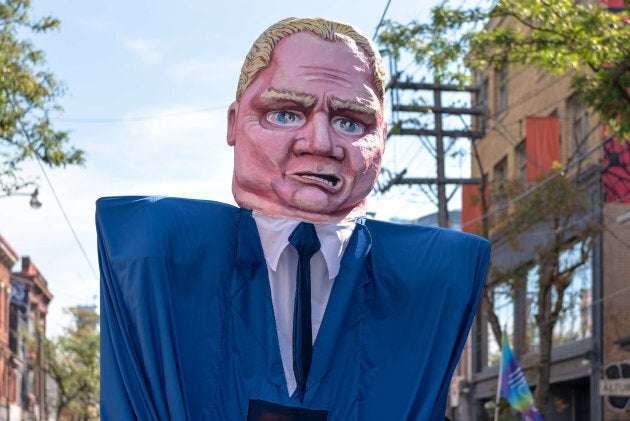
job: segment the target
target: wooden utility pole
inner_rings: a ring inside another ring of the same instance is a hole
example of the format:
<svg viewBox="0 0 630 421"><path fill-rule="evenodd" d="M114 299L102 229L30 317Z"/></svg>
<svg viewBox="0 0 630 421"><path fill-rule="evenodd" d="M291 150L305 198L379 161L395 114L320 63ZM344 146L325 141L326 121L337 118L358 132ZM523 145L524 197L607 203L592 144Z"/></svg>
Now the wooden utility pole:
<svg viewBox="0 0 630 421"><path fill-rule="evenodd" d="M388 180L379 191L383 193L395 185L435 185L437 189L438 225L442 227L449 227L448 206L447 185L480 184L482 179L474 178L447 178L445 170L445 150L444 143L445 139L467 138L472 141L482 137L483 132L464 129L444 129L443 115L454 115L485 116L485 109L480 105L473 107L444 107L442 103L442 92L467 92L480 97L480 87L462 87L454 85L441 85L438 80L434 83L422 83L399 80L400 74L394 76L387 86L392 92L400 90L423 91L432 92L433 104L428 106L411 104L400 104L398 92L392 94L392 111L395 116L397 112L416 113L423 115L432 114L434 117L433 128L421 128L405 125L405 122L395 121L390 136L401 135L423 136L435 139L434 150L436 162L436 178L413 178L405 177L407 170L405 169Z"/></svg>
<svg viewBox="0 0 630 421"><path fill-rule="evenodd" d="M435 122L434 122L436 134L435 135L436 146L437 176L437 180L445 179L444 145L442 118L442 113L440 112L435 114ZM446 188L445 183L437 182L438 212L438 225L441 227L449 227L448 209L447 205ZM442 108L441 97L441 91L434 89L433 92L433 100L434 108L438 110Z"/></svg>

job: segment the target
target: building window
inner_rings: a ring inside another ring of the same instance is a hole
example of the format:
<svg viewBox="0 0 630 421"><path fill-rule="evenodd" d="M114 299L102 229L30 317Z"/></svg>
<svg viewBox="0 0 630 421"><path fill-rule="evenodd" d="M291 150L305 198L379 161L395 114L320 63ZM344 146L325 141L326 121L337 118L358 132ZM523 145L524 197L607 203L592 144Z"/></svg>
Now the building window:
<svg viewBox="0 0 630 421"><path fill-rule="evenodd" d="M497 114L501 113L507 110L508 100L508 70L506 66L504 66L495 70L495 102L494 107Z"/></svg>
<svg viewBox="0 0 630 421"><path fill-rule="evenodd" d="M4 329L5 325L5 302L9 300L8 299L6 292L6 287L3 286L0 290L0 331Z"/></svg>
<svg viewBox="0 0 630 421"><path fill-rule="evenodd" d="M502 329L504 329L510 340L513 340L514 328L514 300L512 287L509 284L505 283L497 286L492 290L491 295L492 305L494 313L497 317ZM501 351L500 344L501 338L496 338L494 332L490 323L488 321L487 332L487 349L488 351L487 366L495 365L499 363L501 356Z"/></svg>
<svg viewBox="0 0 630 421"><path fill-rule="evenodd" d="M32 367L28 367L27 380L27 393L30 395L34 395L35 389L35 378L34 371Z"/></svg>
<svg viewBox="0 0 630 421"><path fill-rule="evenodd" d="M580 264L582 260L582 243L578 242L561 253L559 271L563 271L579 263L573 272L571 283L564 292L562 309L553 331L553 342L554 346L590 337L592 336L592 253L589 253L585 261ZM537 303L539 266L535 265L528 271L527 280L527 297L525 306L526 314L526 344L528 352L537 352L539 348L539 336L535 318L538 311ZM557 296L554 289L552 293L552 300L556 302Z"/></svg>
<svg viewBox="0 0 630 421"><path fill-rule="evenodd" d="M493 229L500 229L502 225L506 220L507 214L507 209L502 208L507 201L508 197L505 182L506 184L508 172L507 157L505 157L495 165L493 172L492 195L492 204L496 207L491 214L490 222Z"/></svg>
<svg viewBox="0 0 630 421"><path fill-rule="evenodd" d="M31 310L31 311L28 318L28 332L29 338L33 338L35 334L35 315L33 310Z"/></svg>
<svg viewBox="0 0 630 421"><path fill-rule="evenodd" d="M484 77L480 95L481 97L481 105L486 109L486 113L491 114L489 97L490 93L489 92L490 82L488 77ZM481 123L478 125L481 126L485 121L487 116L480 116L478 118Z"/></svg>
<svg viewBox="0 0 630 421"><path fill-rule="evenodd" d="M558 345L564 343L586 338L592 336L592 256L590 252L584 262L580 264L582 258L581 251L582 243L578 242L570 248L564 251L561 256L560 265L560 270L563 271L579 263L579 265L573 273L573 277L570 285L565 291L563 299L563 310L554 329L554 344Z"/></svg>
<svg viewBox="0 0 630 421"><path fill-rule="evenodd" d="M569 143L569 156L572 158L584 152L588 143L588 138L590 129L588 120L589 118L588 107L586 104L579 100L577 96L573 96L569 101L569 111L571 127L571 140Z"/></svg>
<svg viewBox="0 0 630 421"><path fill-rule="evenodd" d="M526 181L527 179L527 160L526 141L524 140L518 144L515 149L515 157L517 173L516 175L519 180Z"/></svg>
<svg viewBox="0 0 630 421"><path fill-rule="evenodd" d="M507 179L507 157L505 157L495 165L493 173L494 177L494 180L498 181L502 181Z"/></svg>
<svg viewBox="0 0 630 421"><path fill-rule="evenodd" d="M539 351L539 344L540 346L538 329L535 318L538 312L537 299L538 288L539 266L535 265L529 269L527 274L526 289L525 315L526 323L525 340L526 352L534 353Z"/></svg>
<svg viewBox="0 0 630 421"><path fill-rule="evenodd" d="M505 187L505 183L507 179L508 169L507 161L507 157L503 157L495 166L493 172L493 178L495 189L495 202L502 204L506 201L507 195Z"/></svg>

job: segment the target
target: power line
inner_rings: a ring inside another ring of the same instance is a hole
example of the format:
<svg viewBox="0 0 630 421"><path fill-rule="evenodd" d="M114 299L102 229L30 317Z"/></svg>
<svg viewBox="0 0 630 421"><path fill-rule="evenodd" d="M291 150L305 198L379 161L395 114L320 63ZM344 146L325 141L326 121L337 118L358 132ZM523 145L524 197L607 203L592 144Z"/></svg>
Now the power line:
<svg viewBox="0 0 630 421"><path fill-rule="evenodd" d="M614 135L609 135L598 144L583 154L577 159L568 165L567 169L578 164L586 158L593 152L604 145L614 137ZM591 307L615 297L630 292L630 285L612 293L606 295L594 301L585 307ZM527 195L531 194L539 188L540 186L545 184L561 174L559 171L551 176L513 200L505 207L507 207L519 200L524 199ZM601 228L622 245L626 250L630 251L630 244L622 238L604 223ZM586 215L582 215L579 219L585 220L596 215L603 215L603 210L600 208ZM472 221L462 224L462 228L489 216L498 210L493 211L488 212ZM625 196L618 199L617 201L619 202L626 199L630 194L630 193ZM539 231L536 233L544 233L544 231ZM499 210L504 210L503 206Z"/></svg>
<svg viewBox="0 0 630 421"><path fill-rule="evenodd" d="M517 139L514 139L507 127L500 121L494 117L489 117L497 123L492 128L501 138L508 142L511 146L515 146L519 143ZM477 221L486 217L493 213L499 212L511 205L521 198L526 196L528 194L525 194L521 197L517 198L500 207L500 208L488 213L485 215L474 219L461 226L464 227L477 222ZM525 159L536 166L540 166L537 160L525 151ZM534 95L525 95L515 101L516 104L527 101ZM563 98L545 106L541 109L543 110L555 105L565 100ZM469 123L465 122L462 115L458 115L467 130L470 128ZM578 160L578 163L595 150L593 149ZM404 167L409 168L412 164L408 163ZM547 83L542 89L545 89L551 83ZM575 164L572 164L566 168L570 168ZM552 180L546 180L547 183ZM542 185L537 187L538 188L542 187ZM540 110L536 112L537 114Z"/></svg>
<svg viewBox="0 0 630 421"><path fill-rule="evenodd" d="M73 236L95 279L98 283L99 278L76 232L64 208L48 175L38 154L35 153L36 160L49 186L67 224L71 231ZM31 148L36 152L36 149L32 142L28 133L22 121L18 121L25 137Z"/></svg>
<svg viewBox="0 0 630 421"><path fill-rule="evenodd" d="M568 163L564 170L564 171L559 171L553 174L541 182L533 186L524 192L493 210L489 211L484 214L470 220L465 223L463 223L461 227L463 228L481 221L496 213L502 212L515 203L523 199L546 185L557 177L563 175L566 170L569 170L580 163L598 149L600 148L614 137L614 135L609 135L596 145L578 157L572 162Z"/></svg>
<svg viewBox="0 0 630 421"><path fill-rule="evenodd" d="M133 117L108 117L82 118L64 117L54 118L53 120L61 122L70 123L93 124L111 124L126 123L141 122L159 119L197 114L210 111L223 110L227 109L228 105L216 105L218 106L208 107L177 112L158 114Z"/></svg>
<svg viewBox="0 0 630 421"><path fill-rule="evenodd" d="M597 304L603 303L603 302L620 295L623 294L630 292L630 286L628 286L609 294L604 296L594 301L589 305L584 307L591 307Z"/></svg>
<svg viewBox="0 0 630 421"><path fill-rule="evenodd" d="M67 224L70 229L73 236L78 246L90 269L96 281L100 280L99 278L74 228L62 204L50 179L47 174L39 156L36 155L38 164L53 194L54 198L58 205Z"/></svg>
<svg viewBox="0 0 630 421"><path fill-rule="evenodd" d="M389 7L391 3L391 0L388 0L388 1L380 19L380 20L376 27L372 40L374 41L383 22Z"/></svg>

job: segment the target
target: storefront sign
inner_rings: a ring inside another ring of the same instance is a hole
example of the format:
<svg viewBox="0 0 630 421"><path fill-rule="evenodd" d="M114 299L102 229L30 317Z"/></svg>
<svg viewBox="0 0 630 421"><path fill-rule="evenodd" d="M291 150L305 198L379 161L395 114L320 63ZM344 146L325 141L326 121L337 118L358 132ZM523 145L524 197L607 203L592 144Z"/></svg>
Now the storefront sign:
<svg viewBox="0 0 630 421"><path fill-rule="evenodd" d="M630 379L617 379L613 380L609 379L601 380L600 379L599 388L600 395L605 396L630 396Z"/></svg>

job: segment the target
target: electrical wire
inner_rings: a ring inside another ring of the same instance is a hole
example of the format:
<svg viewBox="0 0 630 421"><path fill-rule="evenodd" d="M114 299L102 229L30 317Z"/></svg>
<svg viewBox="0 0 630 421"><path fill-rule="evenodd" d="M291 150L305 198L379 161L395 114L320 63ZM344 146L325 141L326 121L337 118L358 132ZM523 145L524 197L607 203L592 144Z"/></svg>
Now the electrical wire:
<svg viewBox="0 0 630 421"><path fill-rule="evenodd" d="M553 174L541 182L533 186L524 192L493 210L489 211L484 214L470 220L462 224L462 228L466 227L481 221L496 213L502 212L507 209L512 205L523 199L546 185L557 177L563 175L565 171L560 171ZM614 137L613 135L609 135L600 142L578 157L575 161L568 163L564 169L566 171L576 166L589 156L600 148Z"/></svg>
<svg viewBox="0 0 630 421"><path fill-rule="evenodd" d="M67 214L61 201L58 196L54 187L39 157L36 154L38 164L44 176L58 206L61 211L64 218L75 240L93 275L95 280L98 282L99 278L74 228Z"/></svg>
<svg viewBox="0 0 630 421"><path fill-rule="evenodd" d="M391 0L388 0L388 1L382 14L380 20L375 29L374 35L373 35L372 39L374 42L378 34L378 32L381 26L384 21L386 14L391 3Z"/></svg>
<svg viewBox="0 0 630 421"><path fill-rule="evenodd" d="M224 110L229 107L226 105L219 105L215 106L184 111L134 117L88 118L58 117L51 120L68 123L93 124L108 124L131 123L149 121L159 119L197 114L211 111Z"/></svg>
<svg viewBox="0 0 630 421"><path fill-rule="evenodd" d="M58 196L51 180L50 179L38 154L35 153L36 160L44 176L56 202L59 207L66 222L72 234L96 281L98 282L99 278L72 224L61 201ZM25 137L31 148L36 152L36 149L32 142L22 121L18 121Z"/></svg>
<svg viewBox="0 0 630 421"><path fill-rule="evenodd" d="M604 296L581 308L592 307L603 302L626 293L630 292L630 286L628 286ZM602 229L617 241L627 250L630 251L630 244L622 238L606 224L602 224ZM611 135L604 139L597 145L596 145L573 162L571 166L575 166L596 150L612 139L615 136ZM579 216L578 218L583 221L602 215L603 209L600 208L588 214ZM529 194L530 194L537 190L533 188L518 197L520 200L524 198ZM541 184L560 175L560 173L556 173L551 176L539 184ZM630 196L630 192L624 196L618 199L617 202L622 202ZM553 230L539 230L536 234L547 234ZM468 223L462 224L462 228L471 224L467 222ZM516 203L516 201L512 201L511 204ZM486 215L493 213L489 212Z"/></svg>

